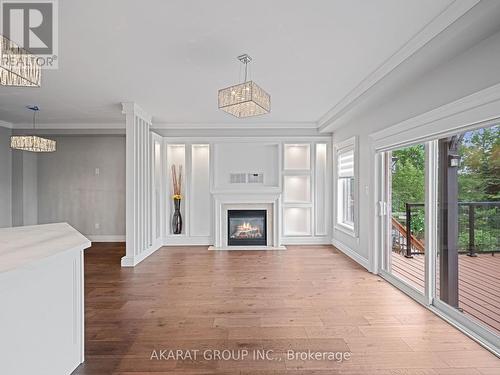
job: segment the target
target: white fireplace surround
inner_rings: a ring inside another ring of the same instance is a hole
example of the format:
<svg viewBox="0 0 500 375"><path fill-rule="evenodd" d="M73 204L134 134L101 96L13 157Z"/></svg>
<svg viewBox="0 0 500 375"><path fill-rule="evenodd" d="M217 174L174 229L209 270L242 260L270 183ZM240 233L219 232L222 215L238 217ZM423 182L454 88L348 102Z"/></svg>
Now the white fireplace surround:
<svg viewBox="0 0 500 375"><path fill-rule="evenodd" d="M214 246L209 247L209 250L282 250L287 248L281 246L280 235L280 221L279 217L280 203L280 194L269 194L263 193L255 194L247 193L229 194L226 193L222 194L214 194ZM227 224L228 218L228 210L267 210L267 246L228 246Z"/></svg>

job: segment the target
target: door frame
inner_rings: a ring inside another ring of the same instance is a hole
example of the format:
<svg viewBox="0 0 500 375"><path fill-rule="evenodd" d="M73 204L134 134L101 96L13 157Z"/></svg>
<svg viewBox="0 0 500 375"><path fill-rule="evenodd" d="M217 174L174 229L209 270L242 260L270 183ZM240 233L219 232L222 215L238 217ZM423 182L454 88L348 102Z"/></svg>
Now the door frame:
<svg viewBox="0 0 500 375"><path fill-rule="evenodd" d="M432 183L437 175L437 141L423 142L417 141L413 143L403 142L377 151L374 158L376 165L375 185L377 194L375 203L377 210L375 221L376 233L379 233L378 238L374 238L378 266L377 273L386 280L425 306L430 306L434 300L435 283L433 275L435 271L435 253L437 241L437 205L436 201L437 195L437 184ZM424 279L425 283L423 292L393 275L390 271L390 262L388 256L392 240L391 236L392 228L391 183L391 170L390 153L394 150L416 144L425 144L425 176L424 180L425 192L424 210L425 214L425 230Z"/></svg>

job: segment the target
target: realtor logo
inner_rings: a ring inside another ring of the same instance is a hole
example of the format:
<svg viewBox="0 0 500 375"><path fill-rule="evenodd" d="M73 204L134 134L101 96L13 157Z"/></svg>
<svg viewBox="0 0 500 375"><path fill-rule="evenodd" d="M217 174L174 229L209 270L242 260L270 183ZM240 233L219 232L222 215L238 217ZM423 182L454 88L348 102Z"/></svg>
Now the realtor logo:
<svg viewBox="0 0 500 375"><path fill-rule="evenodd" d="M13 42L18 46L38 56L37 62L44 68L56 68L58 43L57 16L57 0L40 0L36 1L24 0L1 0L1 31L2 35Z"/></svg>

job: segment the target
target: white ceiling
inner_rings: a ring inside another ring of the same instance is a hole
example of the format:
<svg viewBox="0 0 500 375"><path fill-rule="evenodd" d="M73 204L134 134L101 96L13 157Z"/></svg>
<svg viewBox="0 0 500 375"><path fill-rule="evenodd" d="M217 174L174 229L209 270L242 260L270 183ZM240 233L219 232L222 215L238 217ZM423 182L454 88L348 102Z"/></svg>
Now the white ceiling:
<svg viewBox="0 0 500 375"><path fill-rule="evenodd" d="M311 123L314 127L319 119L390 58L451 4L453 0L310 0L246 0L168 0L133 1L129 0L59 0L59 70L43 71L41 89L0 88L0 120L18 124L29 123L31 114L23 107L30 104L38 104L42 110L39 116L40 123L55 124L98 123L123 123L120 102L134 101L152 115L155 123L208 123L219 124L249 121L253 123ZM239 82L240 64L235 57L242 53L248 53L253 57L252 78L272 95L272 110L270 114L248 120L239 120L217 109L217 89Z"/></svg>

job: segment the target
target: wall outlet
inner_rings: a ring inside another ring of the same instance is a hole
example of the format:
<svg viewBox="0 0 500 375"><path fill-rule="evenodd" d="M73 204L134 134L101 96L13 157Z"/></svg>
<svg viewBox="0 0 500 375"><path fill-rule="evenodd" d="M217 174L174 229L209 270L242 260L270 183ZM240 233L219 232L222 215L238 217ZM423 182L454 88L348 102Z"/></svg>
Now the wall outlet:
<svg viewBox="0 0 500 375"><path fill-rule="evenodd" d="M100 229L100 224L99 223L95 223L95 229Z"/></svg>
<svg viewBox="0 0 500 375"><path fill-rule="evenodd" d="M100 168L95 168L95 174L97 177L100 173Z"/></svg>

